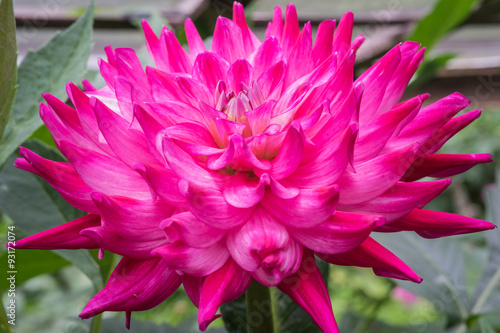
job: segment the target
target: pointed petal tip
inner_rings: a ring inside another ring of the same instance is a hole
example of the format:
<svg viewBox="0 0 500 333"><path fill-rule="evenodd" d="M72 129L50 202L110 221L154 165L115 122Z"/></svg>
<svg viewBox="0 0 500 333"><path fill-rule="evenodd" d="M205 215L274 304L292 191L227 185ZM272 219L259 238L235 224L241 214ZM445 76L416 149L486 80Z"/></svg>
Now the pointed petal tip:
<svg viewBox="0 0 500 333"><path fill-rule="evenodd" d="M213 321L223 316L219 314L220 315L216 315L211 318L207 319L200 319L199 322L199 327L200 331L204 332Z"/></svg>

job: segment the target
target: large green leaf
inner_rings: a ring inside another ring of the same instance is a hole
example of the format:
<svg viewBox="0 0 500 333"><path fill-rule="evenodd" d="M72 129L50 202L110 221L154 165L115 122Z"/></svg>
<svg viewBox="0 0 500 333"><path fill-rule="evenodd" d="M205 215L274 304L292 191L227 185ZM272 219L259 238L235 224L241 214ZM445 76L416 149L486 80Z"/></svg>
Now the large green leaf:
<svg viewBox="0 0 500 333"><path fill-rule="evenodd" d="M41 178L12 166L16 156L12 156L0 172L0 211L7 215L15 223L17 239L55 227L85 214L71 206L52 188ZM95 259L96 255L87 250L58 250L53 252L75 265L87 275L97 290L102 288L111 267L114 263L114 255L106 256L104 261L98 263ZM45 157L54 160L63 160L62 156L49 146L34 142L27 142L25 146ZM18 250L18 253L25 251L29 252L32 250ZM40 269L39 274L46 273Z"/></svg>
<svg viewBox="0 0 500 333"><path fill-rule="evenodd" d="M7 124L16 92L17 58L17 51L15 23L12 0L2 0L0 4L0 90L0 140L2 137Z"/></svg>
<svg viewBox="0 0 500 333"><path fill-rule="evenodd" d="M395 234L375 234L374 238L396 254L419 274L424 281L420 284L397 280L396 282L406 289L429 300L438 310L446 314L452 322L459 322L467 320L469 314L468 309L469 305L465 280L465 256L460 247L460 243L452 239L424 239L413 233L405 232Z"/></svg>
<svg viewBox="0 0 500 333"><path fill-rule="evenodd" d="M70 262L62 258L51 251L35 250L15 250L15 275L15 282L17 286L30 279L36 276L57 271L63 267L70 265ZM9 289L9 281L6 279L0 279L0 290L4 291ZM0 262L5 263L7 262L7 257L8 253L4 252L0 257ZM7 278L9 275L7 272Z"/></svg>
<svg viewBox="0 0 500 333"><path fill-rule="evenodd" d="M86 71L86 65L92 49L93 2L88 8L83 16L62 33L58 34L36 52L28 52L18 70L18 91L14 101L13 109L0 145L0 167L14 151L41 126L42 122L38 114L39 103L41 102L41 93L49 92L59 98L64 99L66 82L71 81L81 81Z"/></svg>
<svg viewBox="0 0 500 333"><path fill-rule="evenodd" d="M477 286L471 311L474 314L480 314L500 311L500 231L498 227L494 230L490 231L486 233L489 254L487 263L480 281ZM500 172L496 175L498 180L496 186L490 186L486 189L485 194L489 220L500 226L500 181Z"/></svg>
<svg viewBox="0 0 500 333"><path fill-rule="evenodd" d="M449 32L464 21L468 17L479 1L480 0L439 0L431 12L427 16L420 20L412 33L408 37L409 40L415 41L430 49L442 38Z"/></svg>

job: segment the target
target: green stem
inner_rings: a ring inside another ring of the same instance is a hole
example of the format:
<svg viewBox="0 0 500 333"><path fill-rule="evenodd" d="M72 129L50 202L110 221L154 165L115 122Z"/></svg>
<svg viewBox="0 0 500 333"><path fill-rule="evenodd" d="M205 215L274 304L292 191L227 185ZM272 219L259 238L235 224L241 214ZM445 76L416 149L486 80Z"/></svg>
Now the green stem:
<svg viewBox="0 0 500 333"><path fill-rule="evenodd" d="M89 333L99 333L102 320L102 314L100 314L98 315L93 317L91 322L90 329Z"/></svg>
<svg viewBox="0 0 500 333"><path fill-rule="evenodd" d="M275 308L273 304L272 292L270 288L262 285L254 280L246 292L247 318L247 333L277 333L276 326L276 317L273 315Z"/></svg>
<svg viewBox="0 0 500 333"><path fill-rule="evenodd" d="M12 333L11 326L8 322L7 314L6 313L2 299L2 295L0 293L0 303L1 307L0 314L0 329L3 329L0 331L7 333Z"/></svg>

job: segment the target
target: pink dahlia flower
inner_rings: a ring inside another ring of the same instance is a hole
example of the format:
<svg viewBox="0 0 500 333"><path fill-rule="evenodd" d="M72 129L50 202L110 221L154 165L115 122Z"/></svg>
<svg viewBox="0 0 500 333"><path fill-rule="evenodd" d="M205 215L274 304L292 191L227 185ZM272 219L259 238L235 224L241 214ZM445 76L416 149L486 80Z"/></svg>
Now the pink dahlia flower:
<svg viewBox="0 0 500 333"><path fill-rule="evenodd" d="M424 94L399 103L406 85L421 62L424 51L416 42L406 42L395 47L354 81L353 68L356 52L363 41L362 35L351 42L353 15L348 11L336 27L336 21L322 21L313 42L310 22L300 30L295 7L288 5L284 21L278 6L261 42L247 26L242 5L235 2L232 21L219 16L209 51L189 18L185 23L189 53L180 45L173 32L164 28L159 38L143 21L148 50L157 67L142 67L133 49L106 47L107 61L101 60L98 66L107 85L98 91L85 81L83 91L70 82L66 89L74 109L49 94L44 95L47 104L41 104L40 114L68 162L49 161L22 147L16 166L45 178L71 205L90 214L17 242L17 248L50 249L104 249L123 256L104 289L91 300L79 316L89 318L105 311L141 311L154 307L170 296L182 284L198 310L199 328L204 331L213 320L220 305L241 296L253 280L265 286L276 286L309 313L323 332L338 332L325 284L313 259L314 255L332 264L371 267L377 275L420 282L421 278L393 254L369 236L373 232L415 231L423 237L432 238L467 233L493 228L491 223L461 216L422 209L451 183L449 179L414 182L424 177L447 177L492 160L489 154L456 155L434 154L448 139L479 116L479 110L453 117L470 102L457 92L423 108Z"/></svg>

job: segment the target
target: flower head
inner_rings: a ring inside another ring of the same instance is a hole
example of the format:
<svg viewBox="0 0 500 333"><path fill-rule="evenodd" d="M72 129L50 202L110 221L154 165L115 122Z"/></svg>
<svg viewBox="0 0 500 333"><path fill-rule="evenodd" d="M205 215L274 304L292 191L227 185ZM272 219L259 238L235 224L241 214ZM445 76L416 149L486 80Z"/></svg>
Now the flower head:
<svg viewBox="0 0 500 333"><path fill-rule="evenodd" d="M100 71L107 85L99 91L84 81L84 92L70 82L66 88L74 109L47 93L39 113L68 162L51 162L22 147L18 167L43 177L72 205L90 214L18 242L16 248L60 249L101 248L123 256L105 288L91 300L80 315L85 319L106 311L141 311L155 306L171 295L182 283L193 303L199 308L199 324L202 331L216 318L217 307L242 295L254 279L265 286L276 286L304 308L324 332L337 332L328 292L314 261L314 255L332 264L371 267L377 275L420 282L420 277L383 246L370 237L370 233L412 230L428 239L494 228L489 222L422 209L451 183L449 179L414 182L424 177L449 177L492 159L489 154L457 155L434 154L449 138L479 116L480 110L453 117L470 102L457 92L423 108L424 94L399 103L406 85L421 62L424 51L416 42L406 42L396 46L354 81L353 73L354 59L363 37L351 41L353 17L349 11L336 26L336 21L321 22L314 42L309 22L300 30L294 5L287 6L284 22L279 6L261 42L247 26L242 5L235 3L232 21L219 16L209 51L190 20L185 22L189 53L180 45L173 32L164 28L159 38L143 21L148 50L156 65L143 69L133 49L106 47L107 61L99 60Z"/></svg>

